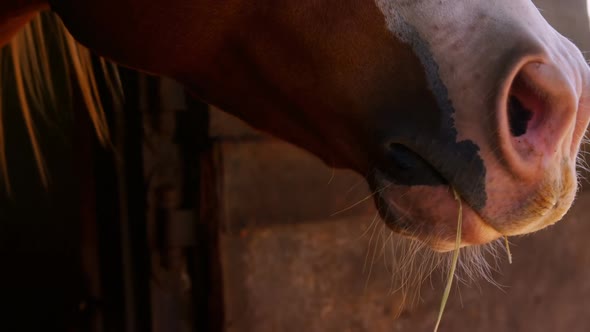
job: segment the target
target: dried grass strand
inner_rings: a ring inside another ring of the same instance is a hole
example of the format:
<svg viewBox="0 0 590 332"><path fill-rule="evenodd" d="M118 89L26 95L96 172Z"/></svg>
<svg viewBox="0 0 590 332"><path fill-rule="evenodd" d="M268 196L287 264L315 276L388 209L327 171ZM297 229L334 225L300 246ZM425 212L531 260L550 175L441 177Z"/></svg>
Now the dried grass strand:
<svg viewBox="0 0 590 332"><path fill-rule="evenodd" d="M462 203L461 199L459 195L453 187L453 192L455 199L458 203L458 214L457 229L456 236L455 247L446 285L441 302L436 324L434 330L434 332L438 331L446 306L449 295L451 290L458 261L461 243L462 217L463 212L462 207Z"/></svg>

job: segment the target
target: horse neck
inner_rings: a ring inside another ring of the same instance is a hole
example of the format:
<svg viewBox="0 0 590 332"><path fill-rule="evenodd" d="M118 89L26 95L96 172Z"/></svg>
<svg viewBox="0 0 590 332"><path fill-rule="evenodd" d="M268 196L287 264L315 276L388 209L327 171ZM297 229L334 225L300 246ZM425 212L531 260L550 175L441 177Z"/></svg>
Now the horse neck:
<svg viewBox="0 0 590 332"><path fill-rule="evenodd" d="M370 109L369 103L384 95L379 89L395 90L394 84L403 84L402 80L391 82L392 72L399 73L409 64L399 54L401 47L386 28L385 19L373 0L295 0L267 1L169 0L165 3L154 0L58 0L51 7L61 18L74 37L90 49L121 64L143 71L172 77L184 84L197 96L245 120L250 124L306 148L319 155L326 155L325 150L336 150L341 142L328 142L325 136L342 137L359 134L360 121L364 121L363 110Z"/></svg>

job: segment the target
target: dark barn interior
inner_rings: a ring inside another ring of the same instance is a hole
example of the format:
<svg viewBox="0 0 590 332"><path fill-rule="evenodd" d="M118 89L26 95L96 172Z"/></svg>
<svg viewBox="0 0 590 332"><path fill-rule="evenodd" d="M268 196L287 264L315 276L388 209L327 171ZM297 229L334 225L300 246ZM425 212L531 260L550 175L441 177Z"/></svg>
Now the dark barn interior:
<svg viewBox="0 0 590 332"><path fill-rule="evenodd" d="M419 305L401 310L401 295L391 292L391 267L384 263L381 252L372 258L373 238L367 230L376 213L371 199L345 209L367 196L368 189L360 176L348 171L332 170L310 154L252 129L238 120L192 98L175 82L120 68L126 102L106 101L113 143L105 148L98 141L78 95L73 101L74 113L53 113L49 122L38 116L39 130L51 180L46 190L39 179L22 119L15 98L5 98L5 109L11 193L0 192L0 300L4 307L0 314L0 331L184 332L345 331L431 331L434 326L444 284L436 278L425 285ZM512 239L514 264L502 259L494 275L502 288L484 282L463 286L454 289L440 330L445 331L586 331L590 330L590 251L588 247L590 194L587 182L566 219L550 229L522 238ZM550 22L583 50L590 50L590 27L585 0L537 0L537 4ZM7 95L15 94L7 85Z"/></svg>

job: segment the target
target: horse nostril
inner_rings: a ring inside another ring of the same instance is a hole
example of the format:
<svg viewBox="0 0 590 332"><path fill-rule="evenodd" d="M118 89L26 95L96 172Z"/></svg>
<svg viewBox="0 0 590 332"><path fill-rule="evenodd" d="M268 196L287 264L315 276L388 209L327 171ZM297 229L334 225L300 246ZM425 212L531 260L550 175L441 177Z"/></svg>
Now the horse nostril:
<svg viewBox="0 0 590 332"><path fill-rule="evenodd" d="M547 91L541 86L539 86L539 79L536 75L537 64L533 64L526 65L515 78L511 85L506 107L507 111L508 125L510 133L513 137L519 137L529 133L538 121L542 119L544 115L548 111L547 96Z"/></svg>
<svg viewBox="0 0 590 332"><path fill-rule="evenodd" d="M531 168L542 169L541 165L553 165L554 160L564 157L564 147L570 146L571 132L575 125L578 103L578 98L574 84L575 77L570 77L567 71L553 63L529 62L519 68L504 98L502 110L499 114L501 120L500 127L500 142L504 148L503 157L511 166L511 170L526 178L533 178ZM542 159L547 163L538 163Z"/></svg>
<svg viewBox="0 0 590 332"><path fill-rule="evenodd" d="M525 107L523 105L521 101L515 96L510 96L508 100L508 116L510 131L513 136L518 137L526 134L529 122L533 117L533 112Z"/></svg>

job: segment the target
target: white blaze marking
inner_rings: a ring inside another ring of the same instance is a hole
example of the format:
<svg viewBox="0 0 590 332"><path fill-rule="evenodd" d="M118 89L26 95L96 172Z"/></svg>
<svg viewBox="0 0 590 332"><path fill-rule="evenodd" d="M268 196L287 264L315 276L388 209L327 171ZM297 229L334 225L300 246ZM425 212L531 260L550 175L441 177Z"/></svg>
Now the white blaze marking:
<svg viewBox="0 0 590 332"><path fill-rule="evenodd" d="M422 37L416 27L410 24L399 10L402 6L394 0L374 0L378 7L384 15L387 28L401 41L409 45L412 49L414 53L419 59L422 65L427 78L429 88L435 97L441 110L450 116L455 112L449 98L447 87L444 84L439 74L439 68L434 56L428 44ZM412 9L417 9L415 5Z"/></svg>

